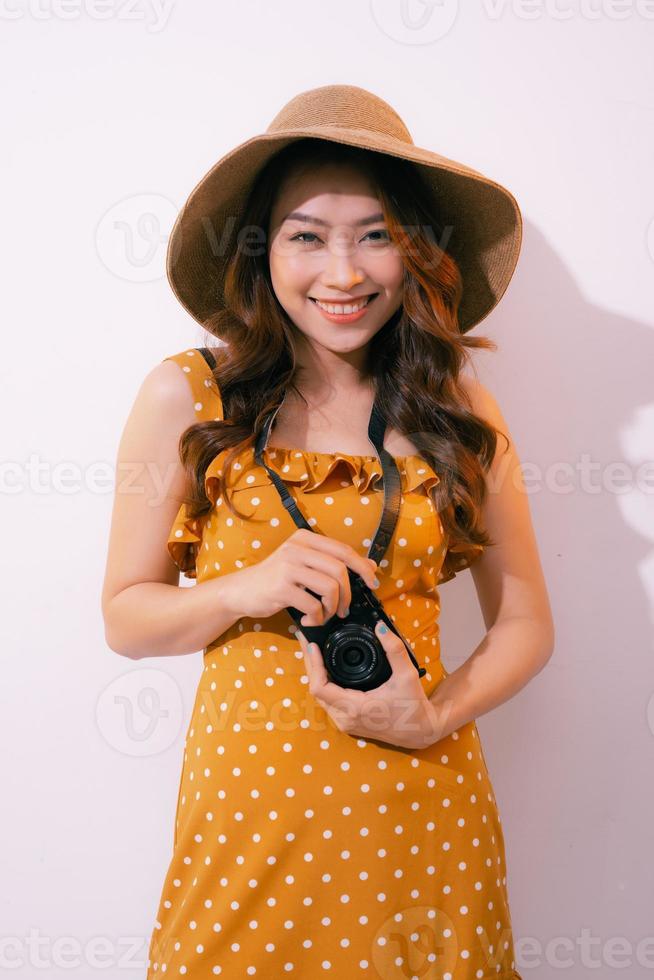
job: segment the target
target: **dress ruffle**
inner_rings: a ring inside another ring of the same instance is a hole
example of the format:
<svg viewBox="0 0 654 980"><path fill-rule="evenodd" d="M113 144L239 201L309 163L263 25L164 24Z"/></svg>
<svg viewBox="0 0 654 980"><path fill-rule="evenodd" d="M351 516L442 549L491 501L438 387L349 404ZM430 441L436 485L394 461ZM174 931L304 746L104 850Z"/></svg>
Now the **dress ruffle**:
<svg viewBox="0 0 654 980"><path fill-rule="evenodd" d="M340 467L344 478L348 478L360 494L375 490L383 475L380 460L375 456L366 456L341 453L317 453L287 448L272 447L265 450L266 463L287 483L297 485L301 492L310 492L319 488L333 472ZM202 541L202 523L208 515L195 519L189 518L185 503L179 510L170 532L167 545L170 556L186 577L196 579L196 558ZM400 476L402 493L409 493L424 484L426 493L439 482L439 477L427 462L418 455L394 457ZM255 463L253 447L231 466L227 481L228 493L268 484L270 479L264 468ZM219 452L207 468L205 475L205 492L212 505L217 504L219 477L229 449Z"/></svg>
<svg viewBox="0 0 654 980"><path fill-rule="evenodd" d="M339 469L360 494L374 491L383 478L382 468L378 457L335 453L318 453L288 448L272 447L265 450L266 463L287 483L294 484L304 493L314 491L321 487L330 475ZM210 514L194 519L188 516L186 505L182 504L170 532L167 544L170 556L186 577L195 579L197 556L202 543L202 527L204 521ZM416 454L394 457L400 477L402 493L408 493L424 486L426 494L441 480L428 462ZM250 448L230 468L227 479L228 493L269 485L270 479L265 469L254 461L254 449ZM484 551L483 546L450 542L437 579L437 586L448 581L471 564ZM205 492L212 505L217 503L219 481L225 460L230 450L226 449L216 455L207 468L205 475Z"/></svg>
<svg viewBox="0 0 654 980"><path fill-rule="evenodd" d="M197 576L196 567L196 561L202 538L201 539L203 518L192 519L188 517L186 504L182 504L178 512L169 534L167 545L168 551L170 556L180 571L187 577L195 580Z"/></svg>
<svg viewBox="0 0 654 980"><path fill-rule="evenodd" d="M440 585L454 578L456 574L466 569L480 556L484 549L484 545L451 542L448 546L441 568L439 571L436 584Z"/></svg>
<svg viewBox="0 0 654 980"><path fill-rule="evenodd" d="M287 448L272 447L265 450L266 463L287 483L297 484L301 492L310 492L319 488L339 466L360 494L376 489L383 476L381 464L377 456L365 456L340 453L318 453ZM394 457L399 472L402 492L407 493L424 484L426 492L441 480L427 462L418 455ZM253 449L244 457L242 466L232 466L227 489L235 491L268 483L270 479L264 468L255 463ZM216 456L207 469L205 479L205 489L210 500L215 504L217 477L221 472L227 449Z"/></svg>

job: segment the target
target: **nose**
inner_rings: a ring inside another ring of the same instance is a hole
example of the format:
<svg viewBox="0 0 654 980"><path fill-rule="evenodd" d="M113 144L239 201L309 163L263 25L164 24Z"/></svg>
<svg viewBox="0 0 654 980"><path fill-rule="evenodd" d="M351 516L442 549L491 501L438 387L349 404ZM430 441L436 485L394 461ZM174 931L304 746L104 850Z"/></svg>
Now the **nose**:
<svg viewBox="0 0 654 980"><path fill-rule="evenodd" d="M365 281L366 275L353 261L352 255L348 254L348 249L338 248L329 250L327 262L324 273L324 285L328 288L337 289L348 293L352 287Z"/></svg>

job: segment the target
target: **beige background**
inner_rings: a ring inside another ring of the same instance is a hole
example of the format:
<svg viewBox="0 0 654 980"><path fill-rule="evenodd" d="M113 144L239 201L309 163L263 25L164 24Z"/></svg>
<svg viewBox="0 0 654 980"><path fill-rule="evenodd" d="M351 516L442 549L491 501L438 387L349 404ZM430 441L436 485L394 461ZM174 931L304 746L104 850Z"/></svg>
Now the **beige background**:
<svg viewBox="0 0 654 980"><path fill-rule="evenodd" d="M530 476L532 511L556 617L557 650L544 671L515 698L478 722L504 825L518 968L525 978L584 977L649 977L654 964L651 857L653 817L652 598L654 594L653 323L654 4L617 2L433 4L376 2L202 4L197 0L169 7L42 3L38 8L19 1L2 7L3 143L2 178L4 595L1 704L3 765L0 967L21 978L67 976L78 961L77 976L140 977L170 850L183 742L202 655L130 662L106 649L100 607L116 448L127 413L144 374L165 355L202 343L201 331L176 302L163 275L166 239L177 209L199 178L225 151L266 126L284 102L298 91L334 81L362 85L387 99L403 116L417 143L463 161L510 187L524 210L526 235L518 270L503 302L477 329L499 342L499 353L476 358L479 372L499 400ZM442 587L443 647L448 668L469 655L483 633L470 573ZM38 958L29 934L42 940Z"/></svg>

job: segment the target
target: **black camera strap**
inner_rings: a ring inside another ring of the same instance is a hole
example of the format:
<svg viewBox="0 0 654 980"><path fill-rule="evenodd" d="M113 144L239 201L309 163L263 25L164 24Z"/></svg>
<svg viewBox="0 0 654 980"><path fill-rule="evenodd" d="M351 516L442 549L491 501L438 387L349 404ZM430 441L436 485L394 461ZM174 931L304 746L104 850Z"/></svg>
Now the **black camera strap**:
<svg viewBox="0 0 654 980"><path fill-rule="evenodd" d="M368 556L378 564L388 548L398 520L401 491L401 481L394 458L382 446L387 423L375 400L371 412L368 429L368 436L376 450L382 466L384 493L384 506L378 527L369 551ZM263 466L277 489L283 504L297 526L304 529L313 530L305 519L282 479L265 462L262 455L268 442L271 427L275 417L282 404L267 416L255 446L255 458L259 466ZM215 359L208 347L197 348L213 370L216 365Z"/></svg>
<svg viewBox="0 0 654 980"><path fill-rule="evenodd" d="M200 348L196 348L202 355L209 365L213 371L216 366L216 361L214 356L209 349L210 348L202 347Z"/></svg>
<svg viewBox="0 0 654 980"><path fill-rule="evenodd" d="M369 438L377 451L382 465L384 493L384 509L374 538L367 555L379 564L389 545L397 522L399 512L401 485L399 473L394 459L383 447L383 439L387 424L375 401L371 413L368 430ZM314 531L305 519L282 479L265 462L262 455L268 441L272 423L281 405L268 414L255 445L255 458L258 464L264 467L277 489L283 504L298 527Z"/></svg>

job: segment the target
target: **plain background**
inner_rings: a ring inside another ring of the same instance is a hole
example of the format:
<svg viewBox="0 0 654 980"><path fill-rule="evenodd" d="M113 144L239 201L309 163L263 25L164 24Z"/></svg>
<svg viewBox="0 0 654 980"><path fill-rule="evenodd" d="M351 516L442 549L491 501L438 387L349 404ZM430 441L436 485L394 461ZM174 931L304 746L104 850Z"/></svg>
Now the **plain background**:
<svg viewBox="0 0 654 980"><path fill-rule="evenodd" d="M202 331L176 301L163 274L166 243L173 219L193 186L221 155L267 126L284 102L302 90L333 82L360 85L387 100L402 115L416 142L476 168L510 188L524 211L525 235L518 270L500 306L475 329L499 343L498 353L476 356L477 369L503 408L532 484L531 508L556 620L556 652L546 668L517 696L478 722L504 828L517 965L524 978L649 976L654 966L652 849L654 724L651 635L654 586L652 274L654 270L654 3L589 0L421 4L415 0L363 3L244 2L214 8L194 0L158 9L145 3L12 0L2 6L3 150L2 158L3 450L2 834L0 967L18 977L141 977L169 855L184 740L202 655L131 662L106 648L100 607L118 439L142 378L162 357L204 342ZM469 655L484 634L471 576L468 572L441 588L444 661L450 670Z"/></svg>

